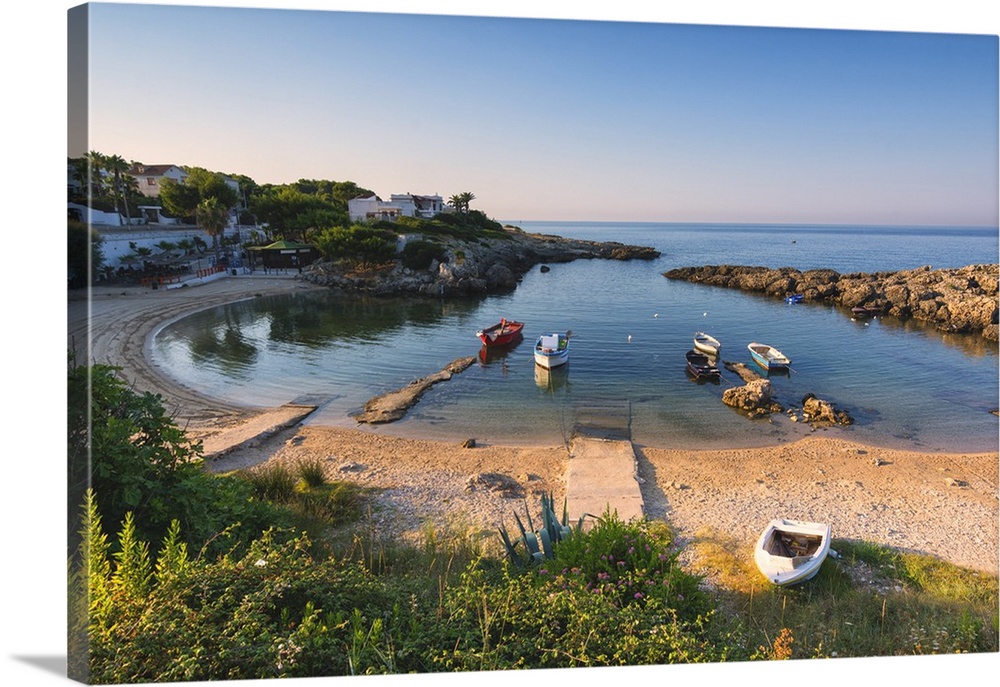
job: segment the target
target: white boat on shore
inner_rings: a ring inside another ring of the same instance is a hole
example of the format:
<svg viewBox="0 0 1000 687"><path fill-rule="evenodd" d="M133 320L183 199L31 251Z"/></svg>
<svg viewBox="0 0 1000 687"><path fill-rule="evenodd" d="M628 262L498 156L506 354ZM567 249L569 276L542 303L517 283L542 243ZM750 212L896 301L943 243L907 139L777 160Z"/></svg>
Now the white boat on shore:
<svg viewBox="0 0 1000 687"><path fill-rule="evenodd" d="M695 333L693 341L695 350L699 351L705 354L713 357L717 357L721 349L721 344L717 339L706 333L700 331Z"/></svg>
<svg viewBox="0 0 1000 687"><path fill-rule="evenodd" d="M537 340L534 349L534 360L537 365L549 369L565 364L568 360L569 348L569 338L568 334L553 333L541 335Z"/></svg>
<svg viewBox="0 0 1000 687"><path fill-rule="evenodd" d="M830 528L828 524L784 519L779 518L773 520L767 525L757 541L754 552L754 559L758 568L765 577L774 584L780 586L788 586L809 580L817 574L830 549Z"/></svg>

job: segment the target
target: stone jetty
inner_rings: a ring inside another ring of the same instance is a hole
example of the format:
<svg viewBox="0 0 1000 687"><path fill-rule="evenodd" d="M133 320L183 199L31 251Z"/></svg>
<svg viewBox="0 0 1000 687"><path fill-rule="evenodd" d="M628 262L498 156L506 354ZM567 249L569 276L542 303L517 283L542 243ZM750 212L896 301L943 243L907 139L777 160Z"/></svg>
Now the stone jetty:
<svg viewBox="0 0 1000 687"><path fill-rule="evenodd" d="M830 269L800 271L791 267L775 268L752 266L722 265L677 268L664 273L665 278L742 290L782 299L790 294L802 294L803 301L841 306L846 308L865 307L874 312L903 319L914 319L934 324L943 331L977 334L990 341L998 341L998 264L983 264L950 269L933 269L929 266L892 272L842 274Z"/></svg>
<svg viewBox="0 0 1000 687"><path fill-rule="evenodd" d="M407 386L370 399L364 406L362 411L351 416L359 423L376 424L389 423L401 419L412 406L416 404L422 394L430 387L440 382L450 380L454 374L462 372L475 362L475 358L470 356L457 359L451 362L440 371L412 381Z"/></svg>

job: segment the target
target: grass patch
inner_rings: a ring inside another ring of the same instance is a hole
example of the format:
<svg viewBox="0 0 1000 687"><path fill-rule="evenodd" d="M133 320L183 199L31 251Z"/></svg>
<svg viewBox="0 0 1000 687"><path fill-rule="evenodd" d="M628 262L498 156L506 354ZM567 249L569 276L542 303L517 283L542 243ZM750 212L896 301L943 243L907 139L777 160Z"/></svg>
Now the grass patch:
<svg viewBox="0 0 1000 687"><path fill-rule="evenodd" d="M315 539L322 539L325 531L356 523L363 516L366 499L371 490L351 482L327 480L324 461L316 458L302 460L292 465L280 462L270 462L235 474L250 484L256 498L282 508L290 514L296 527L307 532Z"/></svg>
<svg viewBox="0 0 1000 687"><path fill-rule="evenodd" d="M728 618L729 630L743 641L742 649L752 658L862 657L998 651L998 578L952 565L929 556L907 553L869 543L834 540L832 548L839 557L829 556L814 579L801 585L785 588L769 585L753 564L751 547L738 545L724 536L704 530L691 545L694 570L707 571L721 612Z"/></svg>

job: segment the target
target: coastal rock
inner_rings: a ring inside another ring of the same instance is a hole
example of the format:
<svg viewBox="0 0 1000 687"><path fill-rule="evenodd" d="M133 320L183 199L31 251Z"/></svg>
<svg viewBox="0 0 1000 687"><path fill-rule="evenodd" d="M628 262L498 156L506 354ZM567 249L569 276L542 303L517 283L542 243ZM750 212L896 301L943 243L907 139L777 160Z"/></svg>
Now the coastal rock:
<svg viewBox="0 0 1000 687"><path fill-rule="evenodd" d="M748 382L745 386L728 388L723 394L722 400L727 405L748 413L752 416L766 415L775 412L781 412L781 406L772 400L772 387L770 381L766 379L757 379Z"/></svg>
<svg viewBox="0 0 1000 687"><path fill-rule="evenodd" d="M312 283L347 292L372 294L381 296L409 294L432 297L458 297L512 291L523 276L539 263L563 263L581 259L636 260L651 260L659 257L660 252L650 247L628 245L617 242L596 242L544 234L528 234L514 227L504 227L504 234L465 240L452 237L438 240L443 256L431 262L428 270L404 269L398 260L386 265L371 266L361 269L355 265L326 262L315 263L304 269L301 278Z"/></svg>
<svg viewBox="0 0 1000 687"><path fill-rule="evenodd" d="M805 420L816 425L849 425L853 424L853 419L847 412L836 409L833 404L818 398L812 394L807 394L803 399L803 406L802 410Z"/></svg>
<svg viewBox="0 0 1000 687"><path fill-rule="evenodd" d="M512 477L499 473L491 472L478 474L469 478L466 483L466 491L476 491L481 489L499 494L502 498L523 498L525 494L524 487Z"/></svg>
<svg viewBox="0 0 1000 687"><path fill-rule="evenodd" d="M933 270L930 266L894 272L840 274L831 269L816 269L803 272L789 267L775 268L751 266L717 265L678 268L664 273L666 278L748 291L774 297L783 297L791 293L801 293L804 301L835 305L847 308L866 307L894 317L924 321L950 332L977 334L990 341L998 341L1000 267L996 264L980 264L958 268Z"/></svg>

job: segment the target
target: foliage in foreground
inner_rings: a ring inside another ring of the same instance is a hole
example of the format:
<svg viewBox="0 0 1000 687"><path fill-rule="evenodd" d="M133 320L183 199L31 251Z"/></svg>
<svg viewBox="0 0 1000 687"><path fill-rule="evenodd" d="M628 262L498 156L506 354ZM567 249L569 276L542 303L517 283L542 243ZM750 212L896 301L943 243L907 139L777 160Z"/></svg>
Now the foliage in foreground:
<svg viewBox="0 0 1000 687"><path fill-rule="evenodd" d="M611 518L582 535L547 567L524 571L493 558L480 558L466 566L456 585L443 585L439 595L429 593L428 581L416 575L379 575L358 561L315 556L315 546L304 536L289 538L268 531L241 556L222 556L213 561L188 556L175 522L155 554L136 535L132 516L125 518L114 555L92 504L87 514L89 548L85 556L89 590L90 681L97 683L233 679L571 666L716 661L727 657L710 638L711 605L693 577L679 570L664 532L645 523L626 524Z"/></svg>
<svg viewBox="0 0 1000 687"><path fill-rule="evenodd" d="M148 540L162 540L174 519L178 520L187 544L200 546L211 541L214 550L248 542L270 525L288 522L281 513L262 500L253 498L249 488L239 479L213 476L204 470L201 445L191 440L166 412L160 395L137 392L116 375L120 368L99 364L91 366L74 365L71 357L68 375L68 511L71 554L77 546L74 536L81 530L77 518L86 490L91 490L103 516L110 522L120 523L128 512L132 513L140 536Z"/></svg>
<svg viewBox="0 0 1000 687"><path fill-rule="evenodd" d="M815 580L791 590L770 586L754 571L746 550L695 541L695 560L713 573L716 591L705 593L696 577L680 567L667 525L645 521L624 523L608 513L588 532L575 531L525 569L505 557L491 557L473 540L457 541L428 534L421 549L391 539L334 556L332 541L313 542L328 533L317 527L310 535L253 523L320 522L336 528L359 518L361 492L324 481L323 464L313 461L285 469L280 466L217 477L200 470L200 452L168 418L157 396L137 394L114 377L114 367L70 367L70 485L85 505L81 516L76 503L77 549L70 558L70 676L86 682L119 683L499 669L997 651L997 579L928 558L862 543L837 541L840 557L827 559ZM117 532L105 532L102 521L117 523ZM86 469L95 469L91 491Z"/></svg>

